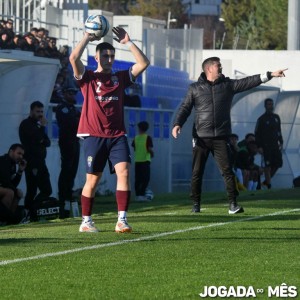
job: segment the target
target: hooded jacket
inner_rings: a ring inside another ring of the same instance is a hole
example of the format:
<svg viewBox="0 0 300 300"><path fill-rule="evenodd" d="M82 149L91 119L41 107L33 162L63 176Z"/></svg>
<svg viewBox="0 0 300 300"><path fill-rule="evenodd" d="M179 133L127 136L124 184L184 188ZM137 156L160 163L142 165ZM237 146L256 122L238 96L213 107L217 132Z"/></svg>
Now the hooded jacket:
<svg viewBox="0 0 300 300"><path fill-rule="evenodd" d="M197 82L191 84L185 98L179 108L177 115L175 119L174 126L178 125L181 127L185 123L193 108L195 109L195 119L194 121L197 135L202 138L215 138L229 136L231 133L231 117L230 115L232 100L235 94L251 89L270 79L270 75L265 74L259 75L255 75L235 80L220 74L220 77L213 82L208 81L204 72L200 76Z"/></svg>

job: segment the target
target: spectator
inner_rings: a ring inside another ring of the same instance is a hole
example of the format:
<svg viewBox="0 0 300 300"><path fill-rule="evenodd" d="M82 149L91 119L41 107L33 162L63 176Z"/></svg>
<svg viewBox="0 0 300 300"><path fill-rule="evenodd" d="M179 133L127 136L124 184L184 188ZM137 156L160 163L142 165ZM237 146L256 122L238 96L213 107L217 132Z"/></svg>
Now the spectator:
<svg viewBox="0 0 300 300"><path fill-rule="evenodd" d="M41 40L38 44L36 50L35 55L38 56L46 57L50 58L50 54L48 44L46 40Z"/></svg>
<svg viewBox="0 0 300 300"><path fill-rule="evenodd" d="M56 38L51 37L49 38L48 39L48 51L51 58L55 58L60 59L61 55L61 54L58 50L56 46Z"/></svg>
<svg viewBox="0 0 300 300"><path fill-rule="evenodd" d="M14 49L15 47L13 39L9 34L7 29L2 29L0 32L0 49Z"/></svg>
<svg viewBox="0 0 300 300"><path fill-rule="evenodd" d="M243 148L246 149L247 147L247 143L249 143L251 141L255 141L255 134L253 133L249 133L247 134L246 134L244 139L242 141L238 142L238 144L237 145L240 150Z"/></svg>
<svg viewBox="0 0 300 300"><path fill-rule="evenodd" d="M42 27L37 30L36 38L37 38L39 42L44 41L46 41L46 32L45 28L42 28Z"/></svg>
<svg viewBox="0 0 300 300"><path fill-rule="evenodd" d="M14 35L15 35L13 25L14 27L14 21L12 19L8 19L6 23L6 27L5 28L7 29L8 35L9 35L11 40L13 39Z"/></svg>
<svg viewBox="0 0 300 300"><path fill-rule="evenodd" d="M14 44L14 49L19 50L21 50L21 42L23 38L24 37L20 34L16 34L18 35L15 35L13 40Z"/></svg>
<svg viewBox="0 0 300 300"><path fill-rule="evenodd" d="M58 73L54 87L52 93L50 101L52 103L61 103L63 99L63 92L64 78L62 74L60 73Z"/></svg>
<svg viewBox="0 0 300 300"><path fill-rule="evenodd" d="M146 196L146 189L148 186L150 179L150 171L151 159L154 156L152 139L147 133L149 126L148 122L144 121L138 123L138 133L135 137L132 143L132 147L134 148L135 154L135 185L136 201L151 201L152 199Z"/></svg>
<svg viewBox="0 0 300 300"><path fill-rule="evenodd" d="M26 51L28 51L35 52L35 48L34 37L31 33L26 33L23 37L22 41L20 41L20 46L21 50Z"/></svg>
<svg viewBox="0 0 300 300"><path fill-rule="evenodd" d="M281 131L281 121L279 115L273 112L274 108L274 104L272 99L268 98L264 101L265 113L258 118L256 125L255 132L255 136L257 143L259 147L259 150L263 157L264 163L264 167L265 181L261 183L269 189L271 188L271 179L276 173L278 169L282 167L283 162L282 159L283 139Z"/></svg>
<svg viewBox="0 0 300 300"><path fill-rule="evenodd" d="M59 199L61 203L60 218L70 217L70 204L72 201L72 191L78 167L80 151L80 147L79 140L77 136L77 130L80 116L80 112L75 108L76 101L75 97L78 91L77 89L70 88L64 90L62 103L57 106L56 111L56 117L59 130L59 145L61 156L61 170L58 182L58 189ZM74 210L73 215L74 217Z"/></svg>
<svg viewBox="0 0 300 300"><path fill-rule="evenodd" d="M243 180L243 184L247 189L248 190L253 191L257 189L257 187L259 180L260 175L263 173L263 169L257 165L255 163L255 156L257 155L258 151L258 147L256 142L254 141L249 141L246 145L246 147L244 147L238 151L236 161L236 167L242 170Z"/></svg>
<svg viewBox="0 0 300 300"><path fill-rule="evenodd" d="M39 101L31 102L30 109L30 116L22 121L19 127L19 134L22 145L23 144L25 151L25 158L27 162L27 166L25 171L27 190L25 198L25 207L29 212L30 221L37 221L36 208L40 202L46 199L51 195L52 191L49 172L45 161L47 153L46 148L50 146L50 141L45 131L47 122L47 120L44 115L44 105ZM37 196L37 191L39 188L39 193Z"/></svg>
<svg viewBox="0 0 300 300"><path fill-rule="evenodd" d="M5 29L6 27L6 20L2 19L0 21L0 29Z"/></svg>
<svg viewBox="0 0 300 300"><path fill-rule="evenodd" d="M135 63L127 70L112 73L112 68L115 56L115 48L109 43L101 43L97 45L95 58L97 62L97 71L86 70L81 60L82 54L89 42L94 41L97 39L94 35L85 32L82 39L72 52L70 56L70 60L74 73L74 75L81 89L84 99L80 121L78 129L78 136L84 137L84 144L86 167L86 182L83 189L81 198L82 216L82 223L79 229L80 232L99 232L92 221L91 214L97 185L101 178L105 166L108 160L112 172L115 172L117 176L116 197L118 208L118 220L115 227L115 232L131 232L132 229L127 222L127 213L130 197L130 185L129 174L131 158L124 123L124 90L133 83L136 79L149 65L149 61L142 51L131 41L127 32L121 27L115 27L111 30L115 35L114 39L122 45L126 45L134 57Z"/></svg>
<svg viewBox="0 0 300 300"><path fill-rule="evenodd" d="M69 47L68 45L64 45L62 46L61 46L59 50L61 54L62 57L68 57L69 55Z"/></svg>
<svg viewBox="0 0 300 300"><path fill-rule="evenodd" d="M21 190L17 188L20 182L23 172L26 167L26 162L23 158L24 154L24 147L20 144L14 144L10 146L8 153L0 157L0 221L9 224L15 224L20 223L24 215L23 208L18 206L19 200L24 196Z"/></svg>
<svg viewBox="0 0 300 300"><path fill-rule="evenodd" d="M230 113L232 101L235 94L250 89L270 80L273 77L284 77L284 70L279 70L275 72L270 72L260 75L249 76L238 80L233 80L225 77L222 73L222 66L219 57L211 57L203 61L202 67L203 71L197 82L190 85L186 96L180 107L175 120L172 132L173 137L177 138L184 123L185 123L193 108L195 108L195 124L197 136L195 146L197 149L197 157L193 157L191 197L193 201L193 210L200 213L200 205L202 189L202 180L205 167L210 152L212 152L225 182L229 203L229 214L236 214L244 211L242 207L237 204L238 191L236 188L235 177L233 172L228 149L228 139L231 132L231 118Z"/></svg>
<svg viewBox="0 0 300 300"><path fill-rule="evenodd" d="M37 38L37 34L38 30L36 27L32 27L30 30L30 33L36 38Z"/></svg>

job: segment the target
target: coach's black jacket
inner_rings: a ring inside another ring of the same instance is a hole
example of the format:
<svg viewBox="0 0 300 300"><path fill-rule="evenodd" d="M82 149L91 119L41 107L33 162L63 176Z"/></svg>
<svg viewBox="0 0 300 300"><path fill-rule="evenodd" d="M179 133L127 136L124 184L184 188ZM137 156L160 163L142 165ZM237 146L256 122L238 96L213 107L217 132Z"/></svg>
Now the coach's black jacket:
<svg viewBox="0 0 300 300"><path fill-rule="evenodd" d="M28 163L33 162L39 163L40 161L44 161L46 157L47 152L45 147L49 147L51 143L49 138L46 133L45 127L40 125L38 121L30 117L22 121L19 128L19 134L20 140L24 147L25 151L24 156Z"/></svg>
<svg viewBox="0 0 300 300"><path fill-rule="evenodd" d="M21 174L17 173L16 163L10 158L8 154L4 154L6 155L0 156L0 187L7 188L14 190L16 193L16 188L20 182L21 178Z"/></svg>
<svg viewBox="0 0 300 300"><path fill-rule="evenodd" d="M175 119L174 126L178 125L182 127L194 107L195 109L195 124L197 135L202 138L210 138L227 136L231 134L231 120L230 113L233 96L237 93L242 92L257 86L262 83L261 75L255 75L244 78L243 79L233 80L221 74L219 78L213 82L208 81L204 72L200 76L197 82L193 83L190 85L186 96L179 109Z"/></svg>

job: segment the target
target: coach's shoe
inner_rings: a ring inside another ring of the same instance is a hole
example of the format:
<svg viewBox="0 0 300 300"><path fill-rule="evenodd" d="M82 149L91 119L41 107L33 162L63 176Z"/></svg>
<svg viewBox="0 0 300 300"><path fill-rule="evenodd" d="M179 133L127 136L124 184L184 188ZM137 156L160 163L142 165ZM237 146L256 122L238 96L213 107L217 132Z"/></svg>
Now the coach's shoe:
<svg viewBox="0 0 300 300"><path fill-rule="evenodd" d="M79 229L79 232L84 232L95 233L100 231L95 227L94 222L90 221L91 222L82 222Z"/></svg>
<svg viewBox="0 0 300 300"><path fill-rule="evenodd" d="M128 224L126 219L121 219L123 220L118 220L116 224L115 231L115 232L120 233L125 233L129 232L128 233L132 232L132 227Z"/></svg>
<svg viewBox="0 0 300 300"><path fill-rule="evenodd" d="M269 189L271 189L271 184L270 183L268 184L267 185L266 181L263 181L261 185L266 188Z"/></svg>
<svg viewBox="0 0 300 300"><path fill-rule="evenodd" d="M194 203L192 209L192 211L190 212L195 213L200 213L200 204L198 203Z"/></svg>
<svg viewBox="0 0 300 300"><path fill-rule="evenodd" d="M229 206L229 210L228 213L231 214L243 213L244 211L243 207L242 207L236 204L238 203L234 202L231 202Z"/></svg>

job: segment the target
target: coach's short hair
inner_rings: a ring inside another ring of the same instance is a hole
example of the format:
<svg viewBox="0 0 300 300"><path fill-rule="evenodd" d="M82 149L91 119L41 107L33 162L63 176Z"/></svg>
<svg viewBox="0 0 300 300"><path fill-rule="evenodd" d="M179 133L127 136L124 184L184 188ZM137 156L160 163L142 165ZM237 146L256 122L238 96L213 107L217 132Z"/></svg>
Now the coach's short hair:
<svg viewBox="0 0 300 300"><path fill-rule="evenodd" d="M264 105L266 108L267 103L270 102L274 103L273 99L270 98L266 98L264 101Z"/></svg>
<svg viewBox="0 0 300 300"><path fill-rule="evenodd" d="M115 48L110 43L106 42L101 42L103 43L98 44L96 48L96 54L99 51L101 54L101 51L106 50L114 50L115 52Z"/></svg>
<svg viewBox="0 0 300 300"><path fill-rule="evenodd" d="M44 107L43 103L39 101L36 101L32 102L30 106L30 110L32 110L36 107L40 108Z"/></svg>
<svg viewBox="0 0 300 300"><path fill-rule="evenodd" d="M210 57L206 59L205 59L202 64L202 69L204 72L207 65L211 65L217 62L220 62L220 58L218 57Z"/></svg>
<svg viewBox="0 0 300 300"><path fill-rule="evenodd" d="M19 143L14 143L16 144L12 144L10 147L8 152L12 150L13 151L17 149L18 148L22 148L20 149L24 150L24 146L23 145Z"/></svg>

